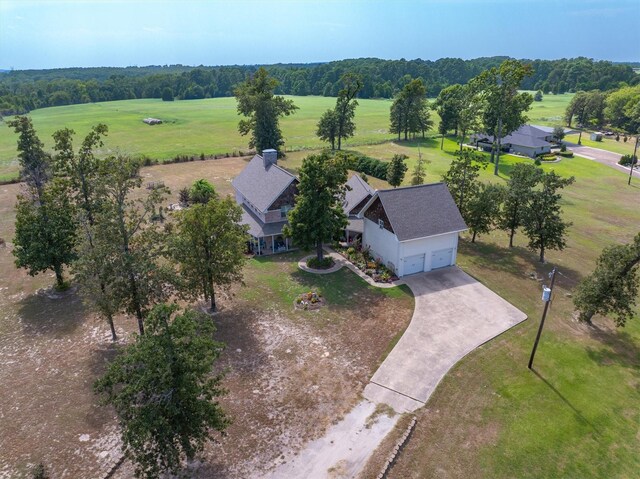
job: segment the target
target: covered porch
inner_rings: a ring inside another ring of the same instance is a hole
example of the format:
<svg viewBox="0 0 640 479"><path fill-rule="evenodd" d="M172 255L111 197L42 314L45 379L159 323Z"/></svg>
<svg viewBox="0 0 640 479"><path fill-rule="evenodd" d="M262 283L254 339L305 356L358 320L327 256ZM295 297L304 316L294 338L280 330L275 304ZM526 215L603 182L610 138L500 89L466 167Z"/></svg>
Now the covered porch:
<svg viewBox="0 0 640 479"><path fill-rule="evenodd" d="M285 237L281 234L273 234L271 235L258 237L252 236L249 242L249 251L256 255L267 255L286 252L292 249L292 243L291 239Z"/></svg>

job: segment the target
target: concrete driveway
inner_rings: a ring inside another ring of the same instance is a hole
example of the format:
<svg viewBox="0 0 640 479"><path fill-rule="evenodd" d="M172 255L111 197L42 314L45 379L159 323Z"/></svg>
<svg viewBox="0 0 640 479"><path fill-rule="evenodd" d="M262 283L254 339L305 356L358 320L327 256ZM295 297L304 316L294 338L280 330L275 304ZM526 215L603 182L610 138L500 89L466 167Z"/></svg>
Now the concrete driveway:
<svg viewBox="0 0 640 479"><path fill-rule="evenodd" d="M373 376L364 391L364 397L373 402L390 404L397 412L413 411L424 405L448 370L469 352L491 339L526 319L526 315L486 287L455 266L403 278L415 295L415 310L410 324L400 340Z"/></svg>

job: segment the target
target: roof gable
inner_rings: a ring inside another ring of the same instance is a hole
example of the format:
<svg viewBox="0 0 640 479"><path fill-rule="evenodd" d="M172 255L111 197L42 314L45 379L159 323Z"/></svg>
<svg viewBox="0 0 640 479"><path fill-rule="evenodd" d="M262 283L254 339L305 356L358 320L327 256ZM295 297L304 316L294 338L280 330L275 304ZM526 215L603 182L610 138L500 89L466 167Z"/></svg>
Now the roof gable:
<svg viewBox="0 0 640 479"><path fill-rule="evenodd" d="M232 182L233 187L239 192L260 211L266 211L269 207L283 192L293 181L298 181L296 177L276 164L270 164L265 167L262 157L256 154L242 171Z"/></svg>
<svg viewBox="0 0 640 479"><path fill-rule="evenodd" d="M374 195L375 190L362 179L358 174L354 174L349 179L346 184L349 188L345 193L345 199L343 207L344 210L347 215L366 198Z"/></svg>
<svg viewBox="0 0 640 479"><path fill-rule="evenodd" d="M445 183L430 184L398 188L378 191L374 197L361 212L363 213L375 202L375 198L379 198L383 206L390 223L399 241L405 241L466 230L467 227Z"/></svg>

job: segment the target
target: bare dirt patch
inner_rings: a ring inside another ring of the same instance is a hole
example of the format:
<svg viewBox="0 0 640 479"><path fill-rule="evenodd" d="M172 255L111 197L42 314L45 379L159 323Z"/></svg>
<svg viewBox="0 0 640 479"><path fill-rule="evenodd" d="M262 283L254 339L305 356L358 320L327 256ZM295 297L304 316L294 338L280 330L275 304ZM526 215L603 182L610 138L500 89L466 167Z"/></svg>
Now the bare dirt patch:
<svg viewBox="0 0 640 479"><path fill-rule="evenodd" d="M326 287L339 292L320 311L296 311L293 305L296 294L309 289L317 279L297 270L297 256L278 257L246 271L247 288L235 290L236 296L222 300L222 312L214 316L220 339L228 345L218 366L228 371L225 385L230 392L221 402L234 421L219 443L208 446L202 458L191 465L190 477L215 478L259 477L279 463L289 460L307 441L322 436L327 427L340 419L359 400L359 395L392 337L409 323L414 302L408 293L392 297L366 285L349 272L337 273L341 281L347 279L349 284L333 284L336 280L324 279ZM42 461L53 478L100 477L120 458L118 428L113 411L100 405L91 386L117 352L110 342L108 327L83 306L75 287L62 295L49 290L54 278L49 273L33 278L14 267L10 241L13 237L14 205L19 185L0 186L0 236L8 240L8 246L0 249L0 389L0 477L25 477L32 465ZM245 165L243 158L226 159L143 168L144 181L164 181L176 197L178 189L202 177L211 180L220 195L232 192L230 181ZM116 318L117 332L125 343L137 329L132 318ZM124 463L114 478L132 478L131 465ZM342 297L347 290L359 298L353 305ZM275 281L261 278L266 270L273 270ZM287 288L278 288L278 278L287 279ZM280 298L268 303L253 298Z"/></svg>

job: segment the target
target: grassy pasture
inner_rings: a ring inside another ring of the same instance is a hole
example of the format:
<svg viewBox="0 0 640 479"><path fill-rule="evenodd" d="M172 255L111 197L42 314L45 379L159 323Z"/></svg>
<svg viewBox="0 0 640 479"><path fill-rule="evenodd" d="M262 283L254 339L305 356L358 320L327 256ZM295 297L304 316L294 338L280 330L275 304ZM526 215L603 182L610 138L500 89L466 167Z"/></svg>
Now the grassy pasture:
<svg viewBox="0 0 640 479"><path fill-rule="evenodd" d="M108 154L116 151L132 154L143 154L156 158L165 159L180 155L217 154L247 149L248 139L239 135L237 131L238 118L235 98L218 98L213 99L167 102L155 99L133 100L55 107L36 110L30 113L40 138L48 150L53 146L52 133L58 129L66 127L76 130L78 143L88 132L92 125L102 122L108 125L110 131L101 154ZM335 98L306 96L308 97L291 97L300 108L295 114L282 120L282 129L285 137L287 150L297 150L323 147L315 135L317 121L325 110L334 106ZM388 132L390 100L360 100L356 116L356 135L344 143L346 148L382 142L394 138ZM532 123L553 125L559 121L572 95L547 95L542 102L535 102L529 114ZM16 136L11 129L0 123L0 180L14 178L19 168L16 159ZM141 122L146 117L160 118L166 122L161 125L149 126ZM434 111L434 132L439 120Z"/></svg>

